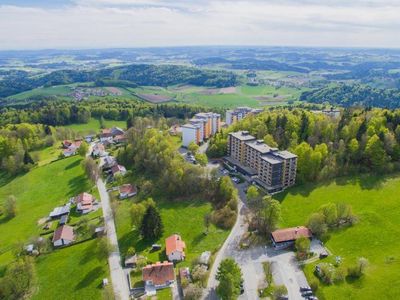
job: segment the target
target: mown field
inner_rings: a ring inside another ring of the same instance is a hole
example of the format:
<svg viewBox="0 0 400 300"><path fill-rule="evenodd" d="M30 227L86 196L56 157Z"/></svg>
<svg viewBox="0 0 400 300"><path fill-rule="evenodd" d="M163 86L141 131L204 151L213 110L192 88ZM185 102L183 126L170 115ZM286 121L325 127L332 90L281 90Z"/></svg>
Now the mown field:
<svg viewBox="0 0 400 300"><path fill-rule="evenodd" d="M302 186L292 189L287 193L276 196L282 203L283 221L281 226L295 226L305 224L309 215L317 210L323 204L329 202L343 202L352 205L354 213L358 216L359 222L352 227L340 229L332 232L326 245L334 256L341 256L345 267L354 263L359 256L369 259L370 265L365 276L358 280L347 279L342 283L336 285L328 286L321 284L317 296L321 299L400 299L400 244L398 240L400 233L400 203L399 199L400 189L400 177L368 176L341 179L323 184ZM314 278L313 272L317 262L306 266L305 271L308 278ZM333 261L335 257L330 257L327 261Z"/></svg>
<svg viewBox="0 0 400 300"><path fill-rule="evenodd" d="M95 134L100 132L100 123L98 119L93 118L92 117L88 123L80 124L74 124L63 126L66 128L68 128L75 131L80 134L84 135L85 134L91 134L89 133ZM109 128L116 126L122 128L126 128L126 121L105 120L105 125L108 129Z"/></svg>
<svg viewBox="0 0 400 300"><path fill-rule="evenodd" d="M84 191L89 191L91 186L88 182L81 166L81 158L77 156L49 163L44 163L39 167L34 168L28 173L15 178L0 181L0 203L9 195L14 195L17 200L17 215L10 220L0 216L0 270L13 260L13 249L17 243L27 243L30 238L40 235L41 228L38 224L39 219L46 217L53 208L64 203L72 196ZM105 261L98 261L96 254L97 239L91 241L54 251L48 254L44 254L36 259L36 268L38 280L38 288L32 299L98 299L102 297L100 286L102 278L108 277L108 267ZM101 214L101 209L91 216ZM48 157L47 149L42 157ZM57 220L50 228L56 228ZM74 223L79 219L72 216Z"/></svg>
<svg viewBox="0 0 400 300"><path fill-rule="evenodd" d="M211 212L211 204L200 200L195 201L194 200L181 202L163 201L156 204L160 211L164 227L164 234L159 240L154 242L165 246L165 238L175 233L180 234L185 242L187 247L186 256L186 261L179 264L180 266L186 265L190 266L192 261L196 259L202 252L208 250L213 251L218 249L226 238L230 231L218 229L211 224L208 235L205 236L204 215ZM150 253L149 251L152 243L144 242L141 238L138 231L131 226L131 221L129 211L132 201L130 200L118 201L118 205L116 219L116 223L121 253L124 255L131 246L144 255L152 262L166 259L164 250Z"/></svg>

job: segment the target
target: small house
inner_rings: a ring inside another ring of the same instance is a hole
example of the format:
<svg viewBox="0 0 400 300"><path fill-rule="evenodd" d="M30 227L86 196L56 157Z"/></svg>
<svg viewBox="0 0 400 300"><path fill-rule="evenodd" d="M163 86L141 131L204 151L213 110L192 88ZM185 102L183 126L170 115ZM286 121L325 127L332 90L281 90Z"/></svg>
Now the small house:
<svg viewBox="0 0 400 300"><path fill-rule="evenodd" d="M61 226L67 224L68 220L68 214L64 215L60 218L59 225Z"/></svg>
<svg viewBox="0 0 400 300"><path fill-rule="evenodd" d="M107 152L105 151L105 147L102 143L97 143L94 147L93 146L92 155L98 157L103 157L107 155Z"/></svg>
<svg viewBox="0 0 400 300"><path fill-rule="evenodd" d="M77 205L77 211L83 213L81 214L86 214L92 211L93 209L93 205L95 201L95 199L91 194L84 192L75 197L75 202Z"/></svg>
<svg viewBox="0 0 400 300"><path fill-rule="evenodd" d="M74 240L75 238L73 230L73 227L66 225L64 225L57 228L54 233L52 241L54 246L54 247L58 247L71 244Z"/></svg>
<svg viewBox="0 0 400 300"><path fill-rule="evenodd" d="M136 187L131 184L123 184L123 185L119 187L119 197L120 199L124 199L135 196L137 194L137 190Z"/></svg>
<svg viewBox="0 0 400 300"><path fill-rule="evenodd" d="M204 253L203 251L199 258L199 264L208 265L210 260L211 254L211 252L209 251L205 251Z"/></svg>
<svg viewBox="0 0 400 300"><path fill-rule="evenodd" d="M120 144L124 143L128 140L127 139L124 134L120 135L116 135L113 139L115 143Z"/></svg>
<svg viewBox="0 0 400 300"><path fill-rule="evenodd" d="M145 284L145 290L147 296L155 295L157 289L160 289L168 287L175 282L174 264L171 262L164 261L163 263L159 262L149 265L145 266L142 270L142 278Z"/></svg>
<svg viewBox="0 0 400 300"><path fill-rule="evenodd" d="M50 212L49 217L52 219L56 219L62 217L64 215L68 215L70 212L70 205L69 203L63 206L54 208L52 212Z"/></svg>
<svg viewBox="0 0 400 300"><path fill-rule="evenodd" d="M185 259L185 253L184 251L186 247L185 242L182 240L180 235L176 234L174 234L167 238L166 238L165 242L166 246L166 254L168 258L169 261L181 261Z"/></svg>
<svg viewBox="0 0 400 300"><path fill-rule="evenodd" d="M137 263L138 257L136 254L131 256L126 257L124 262L125 266L125 267L134 268L135 268Z"/></svg>
<svg viewBox="0 0 400 300"><path fill-rule="evenodd" d="M289 247L293 245L298 238L302 237L306 237L310 239L312 238L312 235L311 230L306 227L302 226L297 226L297 227L281 229L273 231L271 234L271 239L274 247L278 249L284 249Z"/></svg>
<svg viewBox="0 0 400 300"><path fill-rule="evenodd" d="M127 172L125 167L121 165L117 164L119 165L116 165L111 168L112 174L115 178L115 176L120 176L118 175L124 176L126 173Z"/></svg>

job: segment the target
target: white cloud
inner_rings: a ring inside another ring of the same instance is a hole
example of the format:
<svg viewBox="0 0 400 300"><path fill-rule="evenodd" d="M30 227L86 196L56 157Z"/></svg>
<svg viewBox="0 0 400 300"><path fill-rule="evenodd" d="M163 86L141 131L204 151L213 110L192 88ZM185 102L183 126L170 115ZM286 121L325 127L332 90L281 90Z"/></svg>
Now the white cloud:
<svg viewBox="0 0 400 300"><path fill-rule="evenodd" d="M64 6L59 8L47 7L0 6L0 48L5 49L38 48L76 48L193 45L293 45L316 46L339 46L400 47L399 33L400 29L400 2L391 0L383 1L373 0L337 1L329 0L324 2L315 0L229 1L189 1L179 0L174 2L163 0L75 0L72 5Z"/></svg>

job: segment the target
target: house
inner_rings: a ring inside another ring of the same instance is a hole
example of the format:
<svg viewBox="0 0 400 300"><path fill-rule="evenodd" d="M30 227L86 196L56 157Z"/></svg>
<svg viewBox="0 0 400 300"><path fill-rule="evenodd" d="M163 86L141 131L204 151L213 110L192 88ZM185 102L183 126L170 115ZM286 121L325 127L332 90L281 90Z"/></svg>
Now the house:
<svg viewBox="0 0 400 300"><path fill-rule="evenodd" d="M198 262L200 263L198 264L208 265L211 257L211 252L209 251L204 251L206 252L202 252L202 254L201 254Z"/></svg>
<svg viewBox="0 0 400 300"><path fill-rule="evenodd" d="M95 228L95 232L96 236L100 237L105 235L106 233L106 228L103 226L99 227L97 227Z"/></svg>
<svg viewBox="0 0 400 300"><path fill-rule="evenodd" d="M75 197L74 200L77 205L77 211L83 213L81 214L86 214L92 211L93 209L93 205L95 201L95 199L91 194L84 192Z"/></svg>
<svg viewBox="0 0 400 300"><path fill-rule="evenodd" d="M292 246L298 238L303 237L312 238L312 235L311 230L306 227L302 226L297 226L297 227L281 229L273 231L271 234L271 239L273 244L275 248L279 249L283 249Z"/></svg>
<svg viewBox="0 0 400 300"><path fill-rule="evenodd" d="M185 242L182 240L180 235L174 234L167 238L166 238L165 242L166 246L166 254L168 258L169 261L181 261L185 259L185 253L184 251L186 247Z"/></svg>
<svg viewBox="0 0 400 300"><path fill-rule="evenodd" d="M71 146L73 142L69 140L64 140L62 143L62 148L67 149Z"/></svg>
<svg viewBox="0 0 400 300"><path fill-rule="evenodd" d="M124 176L126 173L127 172L125 167L121 165L117 165L119 164L115 165L111 168L112 174L114 177L119 175Z"/></svg>
<svg viewBox="0 0 400 300"><path fill-rule="evenodd" d="M124 199L135 196L137 194L137 190L136 187L131 184L123 184L123 185L119 187L119 197L120 199Z"/></svg>
<svg viewBox="0 0 400 300"><path fill-rule="evenodd" d="M118 144L124 143L128 140L127 139L124 134L120 135L117 135L113 138L114 142Z"/></svg>
<svg viewBox="0 0 400 300"><path fill-rule="evenodd" d="M102 168L103 166L103 170L105 169L109 169L116 165L117 165L117 161L116 161L115 157L111 156L107 156L104 158L104 162Z"/></svg>
<svg viewBox="0 0 400 300"><path fill-rule="evenodd" d="M68 214L64 215L60 218L59 225L61 226L67 224L68 220Z"/></svg>
<svg viewBox="0 0 400 300"><path fill-rule="evenodd" d="M63 152L64 157L68 157L72 156L76 154L76 149L65 149Z"/></svg>
<svg viewBox="0 0 400 300"><path fill-rule="evenodd" d="M115 137L118 136L124 135L125 131L118 127L114 127L110 129L103 129L100 135L100 140L101 142L105 141L109 141L112 142Z"/></svg>
<svg viewBox="0 0 400 300"><path fill-rule="evenodd" d="M63 206L54 208L52 212L49 215L50 218L53 219L59 218L63 216L64 215L68 215L70 212L70 205L69 203Z"/></svg>
<svg viewBox="0 0 400 300"><path fill-rule="evenodd" d="M73 227L67 225L63 225L63 226L58 227L54 233L52 241L54 246L54 247L58 247L62 246L67 245L73 242L75 238L73 230Z"/></svg>
<svg viewBox="0 0 400 300"><path fill-rule="evenodd" d="M72 142L68 140L64 140L62 144L64 149L63 154L65 157L69 157L76 154L77 150L81 145L82 144L82 140L76 140Z"/></svg>
<svg viewBox="0 0 400 300"><path fill-rule="evenodd" d="M142 269L142 278L145 284L145 290L147 296L151 296L156 294L156 290L168 287L174 283L175 279L174 266L172 262L165 261L164 263L158 262L154 264L148 265Z"/></svg>
<svg viewBox="0 0 400 300"><path fill-rule="evenodd" d="M182 283L182 280L187 280L189 282L191 281L190 272L189 268L188 267L184 267L179 269L179 277Z"/></svg>
<svg viewBox="0 0 400 300"><path fill-rule="evenodd" d="M94 156L103 157L107 155L107 152L105 151L105 147L102 143L98 143L93 147L92 154Z"/></svg>
<svg viewBox="0 0 400 300"><path fill-rule="evenodd" d="M94 140L95 136L96 135L88 135L84 137L85 141L88 143L92 142Z"/></svg>

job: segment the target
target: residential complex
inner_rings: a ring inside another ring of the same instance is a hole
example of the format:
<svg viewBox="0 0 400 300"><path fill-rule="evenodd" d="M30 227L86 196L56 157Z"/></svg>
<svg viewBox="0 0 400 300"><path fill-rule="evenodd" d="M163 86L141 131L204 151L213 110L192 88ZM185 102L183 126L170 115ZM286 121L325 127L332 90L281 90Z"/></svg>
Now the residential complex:
<svg viewBox="0 0 400 300"><path fill-rule="evenodd" d="M182 143L184 147L187 147L191 142L195 142L197 144L201 143L209 138L221 129L221 118L220 114L215 113L211 112L205 113L197 113L186 125L181 126L182 130Z"/></svg>
<svg viewBox="0 0 400 300"><path fill-rule="evenodd" d="M238 121L239 121L245 117L250 114L257 114L263 111L263 109L255 109L248 107L237 107L236 109L232 110L227 110L226 113L226 119L225 121L227 125L230 125Z"/></svg>
<svg viewBox="0 0 400 300"><path fill-rule="evenodd" d="M254 177L254 180L270 192L275 192L280 191L294 184L296 178L297 160L297 156L287 151L280 151L265 144L262 140L258 140L246 131L232 132L228 137L228 156L227 161L240 169L249 176Z"/></svg>

